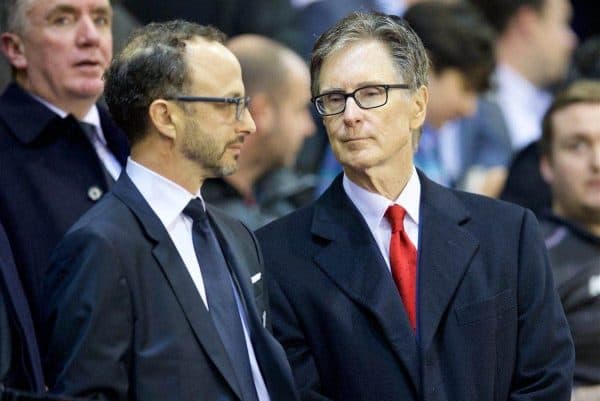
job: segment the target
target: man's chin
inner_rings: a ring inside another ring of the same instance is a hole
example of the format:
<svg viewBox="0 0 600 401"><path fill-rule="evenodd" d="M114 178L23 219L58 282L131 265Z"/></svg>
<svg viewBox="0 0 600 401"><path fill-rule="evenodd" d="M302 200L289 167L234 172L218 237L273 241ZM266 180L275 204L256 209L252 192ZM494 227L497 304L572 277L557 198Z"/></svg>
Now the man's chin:
<svg viewBox="0 0 600 401"><path fill-rule="evenodd" d="M233 174L238 171L238 167L237 163L234 163L223 166L221 166L216 172L218 177L221 177L228 176Z"/></svg>
<svg viewBox="0 0 600 401"><path fill-rule="evenodd" d="M101 96L104 89L104 82L96 80L90 80L88 81L80 82L73 86L70 91L73 95L78 97L82 99L90 99L97 100Z"/></svg>

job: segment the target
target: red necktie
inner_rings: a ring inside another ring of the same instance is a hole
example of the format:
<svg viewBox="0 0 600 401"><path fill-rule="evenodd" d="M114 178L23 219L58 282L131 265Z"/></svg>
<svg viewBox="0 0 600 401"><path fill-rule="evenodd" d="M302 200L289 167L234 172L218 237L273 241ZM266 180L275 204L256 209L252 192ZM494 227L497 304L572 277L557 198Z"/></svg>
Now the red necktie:
<svg viewBox="0 0 600 401"><path fill-rule="evenodd" d="M406 212L400 205L392 205L386 211L385 216L388 220L392 228L392 232L390 242L390 250L389 250L392 275L398 289L412 328L415 330L416 326L416 275L417 255L416 248L410 240L404 229L403 222Z"/></svg>

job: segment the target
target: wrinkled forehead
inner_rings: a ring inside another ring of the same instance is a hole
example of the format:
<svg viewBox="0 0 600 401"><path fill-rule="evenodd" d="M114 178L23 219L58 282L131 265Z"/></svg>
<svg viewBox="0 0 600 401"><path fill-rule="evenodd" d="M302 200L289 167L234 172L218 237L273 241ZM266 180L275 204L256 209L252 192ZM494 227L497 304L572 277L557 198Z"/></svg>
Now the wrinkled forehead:
<svg viewBox="0 0 600 401"><path fill-rule="evenodd" d="M388 83L397 81L399 77L398 73L388 48L384 43L376 40L364 40L351 42L331 53L324 59L319 76L319 87L321 91L335 88L346 89L370 83Z"/></svg>
<svg viewBox="0 0 600 401"><path fill-rule="evenodd" d="M77 11L81 10L104 11L112 12L112 8L109 0L19 0L19 4L18 8L25 17L32 15L32 13L43 14L49 13L58 10L67 10Z"/></svg>

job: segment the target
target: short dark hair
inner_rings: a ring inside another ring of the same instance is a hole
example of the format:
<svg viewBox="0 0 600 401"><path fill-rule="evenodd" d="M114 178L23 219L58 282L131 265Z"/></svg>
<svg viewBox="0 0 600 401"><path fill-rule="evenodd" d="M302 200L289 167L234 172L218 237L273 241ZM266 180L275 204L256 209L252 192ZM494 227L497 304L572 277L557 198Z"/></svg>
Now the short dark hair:
<svg viewBox="0 0 600 401"><path fill-rule="evenodd" d="M542 134L539 145L541 155L552 158L553 125L552 118L554 114L563 109L574 104L581 103L587 103L600 104L600 80L579 80L574 82L561 92L557 94L545 115L542 122Z"/></svg>
<svg viewBox="0 0 600 401"><path fill-rule="evenodd" d="M587 39L577 47L574 51L569 79L573 81L577 79L600 79L600 33Z"/></svg>
<svg viewBox="0 0 600 401"><path fill-rule="evenodd" d="M396 69L406 84L410 85L411 89L415 90L422 86L427 85L429 62L426 52L420 39L408 24L402 18L376 13L355 12L340 20L319 37L314 46L310 65L311 75L311 89L313 97L318 95L320 71L323 63L329 55L343 48L350 43L365 40L377 40L388 47Z"/></svg>
<svg viewBox="0 0 600 401"><path fill-rule="evenodd" d="M471 5L464 3L449 4L436 1L427 1L410 7L404 15L406 20L421 39L430 59L434 72L439 73L449 68L455 68L464 75L469 87L477 92L482 92L490 88L490 76L495 66L495 55L494 47L495 35L493 30L487 23L481 14Z"/></svg>
<svg viewBox="0 0 600 401"><path fill-rule="evenodd" d="M526 6L531 7L541 13L546 5L547 0L470 0L470 2L478 8L482 12L486 19L500 35L506 28L510 20L518 11L521 7Z"/></svg>
<svg viewBox="0 0 600 401"><path fill-rule="evenodd" d="M182 93L188 82L188 69L185 63L185 54L186 42L196 37L201 37L211 41L225 43L226 35L216 28L180 20L159 23L152 23L135 31L128 40L121 52L115 56L105 75L105 96L106 102L114 119L125 131L132 145L145 136L148 122L148 107L155 99L176 96Z"/></svg>

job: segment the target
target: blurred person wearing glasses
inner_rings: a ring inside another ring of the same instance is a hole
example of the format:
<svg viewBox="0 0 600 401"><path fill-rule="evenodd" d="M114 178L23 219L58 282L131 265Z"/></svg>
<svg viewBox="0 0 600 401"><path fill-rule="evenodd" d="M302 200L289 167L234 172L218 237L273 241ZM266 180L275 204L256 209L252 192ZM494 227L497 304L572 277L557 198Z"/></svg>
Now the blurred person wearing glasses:
<svg viewBox="0 0 600 401"><path fill-rule="evenodd" d="M270 316L263 284L261 259L256 239L247 227L204 202L199 191L205 179L234 173L244 139L256 130L250 114L238 60L224 45L225 36L215 28L179 21L148 25L135 33L107 70L105 96L110 110L127 134L133 150L122 175L105 197L73 226L54 252L46 281L45 316L50 339L44 365L51 393L105 400L155 400L292 401L296 399L291 373L282 349L269 332Z"/></svg>
<svg viewBox="0 0 600 401"><path fill-rule="evenodd" d="M427 111L429 61L422 42L404 20L375 13L354 13L338 22L317 39L311 62L311 82L314 105L322 117L332 149L344 170L316 202L256 231L262 248L273 315L274 334L286 350L302 400L374 401L389 400L510 400L567 401L570 395L574 356L572 340L553 281L535 217L525 209L480 196L451 190L432 182L413 166L414 148Z"/></svg>

